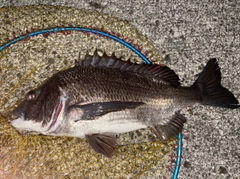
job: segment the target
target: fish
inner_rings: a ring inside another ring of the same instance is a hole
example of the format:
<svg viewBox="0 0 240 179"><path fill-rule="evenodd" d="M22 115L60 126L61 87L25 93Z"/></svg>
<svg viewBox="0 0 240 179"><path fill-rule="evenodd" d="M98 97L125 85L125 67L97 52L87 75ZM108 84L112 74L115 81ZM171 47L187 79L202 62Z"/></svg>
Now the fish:
<svg viewBox="0 0 240 179"><path fill-rule="evenodd" d="M26 132L46 135L84 138L95 151L109 158L113 156L114 152L114 148L117 143L116 135L144 128L151 128L158 138L163 141L176 137L183 130L184 124L187 120L180 112L181 109L198 104L234 109L239 108L240 106L238 101L230 91L221 85L221 73L217 60L213 58L209 60L203 70L198 76L195 82L190 87L181 86L179 77L174 71L165 65L151 64L138 64L122 60L113 54L109 56L105 53L100 56L96 50L93 55L87 54L84 60L77 60L74 67L59 72L55 74L38 87L29 91L22 102L12 111L12 116L11 125L20 132Z"/></svg>

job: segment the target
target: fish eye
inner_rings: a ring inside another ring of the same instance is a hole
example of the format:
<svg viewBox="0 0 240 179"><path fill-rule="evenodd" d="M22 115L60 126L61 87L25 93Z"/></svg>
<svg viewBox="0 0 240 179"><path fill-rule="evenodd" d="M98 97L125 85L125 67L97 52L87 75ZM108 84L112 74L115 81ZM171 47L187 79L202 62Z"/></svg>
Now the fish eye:
<svg viewBox="0 0 240 179"><path fill-rule="evenodd" d="M30 101L36 98L36 92L33 90L32 90L28 92L26 96L27 101Z"/></svg>

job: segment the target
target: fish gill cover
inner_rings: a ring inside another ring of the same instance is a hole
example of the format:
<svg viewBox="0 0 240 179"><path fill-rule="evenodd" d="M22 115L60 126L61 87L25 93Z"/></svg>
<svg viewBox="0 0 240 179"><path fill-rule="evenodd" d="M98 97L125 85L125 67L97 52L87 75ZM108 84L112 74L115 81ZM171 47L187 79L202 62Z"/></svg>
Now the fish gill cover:
<svg viewBox="0 0 240 179"><path fill-rule="evenodd" d="M141 130L120 135L118 139L119 144L116 148L116 152L112 159L108 159L94 152L84 140L76 138L43 136L34 136L22 135L9 125L10 113L13 109L22 99L27 91L38 86L53 74L61 70L74 66L75 59L82 58L88 53L92 54L96 48L100 52L106 52L109 56L114 52L116 56L121 57L126 60L130 58L132 62L142 63L142 59L129 49L117 42L103 36L85 32L67 31L63 31L60 33L47 33L33 37L26 36L22 36L19 41L13 41L7 45L5 44L24 34L28 34L35 31L57 27L83 27L96 29L113 34L123 39L138 49L146 56L153 61L159 62L161 57L150 41L134 27L126 22L114 17L94 11L57 6L51 6L40 5L36 6L29 6L0 9L0 46L2 46L0 53L0 85L1 83L0 93L0 178L117 178L140 178L146 176L168 177L173 174L168 172L169 157L169 153L175 149L176 141L170 141L164 144L157 140L150 130Z"/></svg>

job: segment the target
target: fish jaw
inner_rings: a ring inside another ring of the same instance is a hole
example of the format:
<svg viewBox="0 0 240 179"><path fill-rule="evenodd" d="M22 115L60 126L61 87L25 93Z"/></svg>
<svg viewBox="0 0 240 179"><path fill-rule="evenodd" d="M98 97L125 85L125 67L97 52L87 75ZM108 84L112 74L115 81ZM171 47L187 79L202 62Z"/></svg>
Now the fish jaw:
<svg viewBox="0 0 240 179"><path fill-rule="evenodd" d="M42 122L36 122L32 120L25 120L24 116L20 117L12 121L11 120L11 125L19 131L21 132L24 131L31 132L44 133L48 128L47 126L43 127Z"/></svg>

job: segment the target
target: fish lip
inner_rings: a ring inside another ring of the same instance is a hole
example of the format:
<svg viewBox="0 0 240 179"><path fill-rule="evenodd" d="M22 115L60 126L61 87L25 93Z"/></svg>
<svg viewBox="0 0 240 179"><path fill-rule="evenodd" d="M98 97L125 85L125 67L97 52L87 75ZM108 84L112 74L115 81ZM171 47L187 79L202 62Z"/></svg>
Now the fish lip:
<svg viewBox="0 0 240 179"><path fill-rule="evenodd" d="M12 111L12 115L11 113L9 121L11 122L16 120L20 118L24 119L24 122L26 120L24 116L25 116L24 113L20 112L14 113Z"/></svg>
<svg viewBox="0 0 240 179"><path fill-rule="evenodd" d="M11 121L15 120L20 117L21 116L19 116L12 114L11 117Z"/></svg>
<svg viewBox="0 0 240 179"><path fill-rule="evenodd" d="M15 118L22 117L23 117L27 109L28 104L25 100L19 104L11 113L12 116L10 116L14 118L17 117Z"/></svg>

